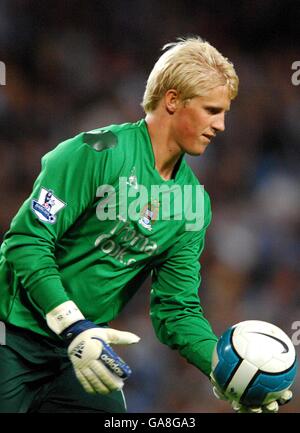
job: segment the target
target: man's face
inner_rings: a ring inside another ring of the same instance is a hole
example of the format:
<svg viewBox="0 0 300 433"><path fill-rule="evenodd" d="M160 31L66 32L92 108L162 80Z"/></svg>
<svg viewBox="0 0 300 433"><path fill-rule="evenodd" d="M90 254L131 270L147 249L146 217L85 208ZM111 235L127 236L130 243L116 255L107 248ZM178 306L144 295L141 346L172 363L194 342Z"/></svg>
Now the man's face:
<svg viewBox="0 0 300 433"><path fill-rule="evenodd" d="M182 152L192 155L201 155L206 149L212 138L219 132L225 130L225 112L229 110L230 106L230 99L227 86L219 86L208 92L205 96L195 97L185 102L180 101L174 114L173 113L172 132L173 138Z"/></svg>

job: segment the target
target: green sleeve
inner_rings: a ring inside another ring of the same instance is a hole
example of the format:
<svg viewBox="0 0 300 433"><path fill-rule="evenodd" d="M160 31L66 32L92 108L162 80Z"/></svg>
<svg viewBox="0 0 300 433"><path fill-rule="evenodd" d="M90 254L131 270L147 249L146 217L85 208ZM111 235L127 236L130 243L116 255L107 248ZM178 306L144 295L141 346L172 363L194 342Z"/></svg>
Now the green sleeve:
<svg viewBox="0 0 300 433"><path fill-rule="evenodd" d="M34 185L32 193L22 206L12 221L11 226L5 237L1 251L12 271L17 277L22 286L26 289L29 297L36 308L45 314L54 307L69 299L62 284L59 270L55 258L55 251L56 243L93 202L96 194L96 187L100 184L99 171L101 164L102 153L94 150L85 140L86 134L82 133L75 137L62 143L42 158L42 170ZM39 199L42 189L53 192L57 203L61 203L62 208L55 214L55 223L41 220L40 214L33 211L33 202Z"/></svg>
<svg viewBox="0 0 300 433"><path fill-rule="evenodd" d="M211 218L210 205L206 214L206 226L199 232L186 232L181 241L177 242L170 256L159 266L154 269L151 296L151 319L157 336L161 342L178 351L189 362L201 370L207 377L211 370L211 362L212 354L217 338L203 313L198 294L199 287L201 279L199 258L204 247L205 232Z"/></svg>

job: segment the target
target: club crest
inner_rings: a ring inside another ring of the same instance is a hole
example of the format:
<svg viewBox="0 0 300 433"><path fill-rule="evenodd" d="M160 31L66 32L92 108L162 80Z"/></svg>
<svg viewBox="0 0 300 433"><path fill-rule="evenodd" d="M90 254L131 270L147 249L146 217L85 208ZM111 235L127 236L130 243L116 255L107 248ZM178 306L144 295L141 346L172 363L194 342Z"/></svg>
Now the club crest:
<svg viewBox="0 0 300 433"><path fill-rule="evenodd" d="M152 226L154 223L156 221L159 209L159 201L155 200L151 201L153 202L147 204L143 209L141 213L141 217L138 221L138 223L142 225L145 228L150 231L152 231Z"/></svg>

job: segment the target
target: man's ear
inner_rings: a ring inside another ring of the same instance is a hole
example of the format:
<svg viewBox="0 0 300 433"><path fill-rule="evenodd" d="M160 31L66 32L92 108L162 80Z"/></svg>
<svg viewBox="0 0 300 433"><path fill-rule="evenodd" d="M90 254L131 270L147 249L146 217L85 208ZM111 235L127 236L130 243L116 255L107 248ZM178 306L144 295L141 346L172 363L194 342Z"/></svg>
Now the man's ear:
<svg viewBox="0 0 300 433"><path fill-rule="evenodd" d="M178 92L174 89L170 89L165 93L164 97L165 107L168 113L172 115L173 114L176 112L179 102L179 97Z"/></svg>

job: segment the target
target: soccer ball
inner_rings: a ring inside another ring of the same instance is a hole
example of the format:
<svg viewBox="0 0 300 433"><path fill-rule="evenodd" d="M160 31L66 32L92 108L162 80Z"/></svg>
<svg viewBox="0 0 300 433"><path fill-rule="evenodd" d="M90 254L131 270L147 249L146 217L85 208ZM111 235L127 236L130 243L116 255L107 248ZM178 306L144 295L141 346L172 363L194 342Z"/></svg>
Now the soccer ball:
<svg viewBox="0 0 300 433"><path fill-rule="evenodd" d="M250 320L241 322L229 328L220 338L214 350L212 362L212 372L217 386L229 400L238 402L247 406L260 406L276 400L284 390L289 389L295 378L297 370L297 361L295 349L291 340L278 326L262 321Z"/></svg>

